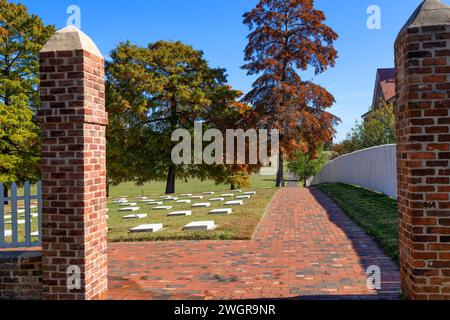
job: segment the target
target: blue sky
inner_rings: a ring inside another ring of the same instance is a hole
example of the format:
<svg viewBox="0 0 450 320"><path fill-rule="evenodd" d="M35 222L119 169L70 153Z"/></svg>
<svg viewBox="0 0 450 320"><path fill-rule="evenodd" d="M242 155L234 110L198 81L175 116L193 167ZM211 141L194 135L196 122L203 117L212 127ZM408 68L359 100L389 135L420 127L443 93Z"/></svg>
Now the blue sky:
<svg viewBox="0 0 450 320"><path fill-rule="evenodd" d="M248 76L240 67L244 62L243 55L248 29L242 23L242 14L254 7L258 0L73 0L24 0L18 1L26 5L30 11L42 17L45 23L54 25L58 28L65 27L68 16L65 11L69 5L78 5L81 10L81 29L92 38L106 58L118 43L129 40L142 46L157 40L179 40L204 51L206 57L212 66L226 68L229 76L229 81L232 86L245 92L249 90L254 79ZM410 15L422 0L315 0L316 7L324 11L327 17L327 23L341 36L335 44L339 54L336 67L317 77L313 78L308 72L304 78L311 79L324 86L335 96L336 102L331 111L342 119L335 141L341 141L354 124L369 108L373 91L376 68L394 67L393 46L397 34ZM368 18L367 9L370 5L378 5L381 9L381 30L369 30L365 24Z"/></svg>

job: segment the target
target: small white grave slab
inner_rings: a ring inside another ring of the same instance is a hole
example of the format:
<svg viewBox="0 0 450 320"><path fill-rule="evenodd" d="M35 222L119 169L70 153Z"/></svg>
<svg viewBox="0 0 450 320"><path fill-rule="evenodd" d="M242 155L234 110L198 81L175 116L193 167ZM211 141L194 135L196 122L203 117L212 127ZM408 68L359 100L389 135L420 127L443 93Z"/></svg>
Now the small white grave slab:
<svg viewBox="0 0 450 320"><path fill-rule="evenodd" d="M34 205L32 205L31 204L30 209L35 209L38 207ZM21 206L22 207L18 207L19 210L25 210L25 207Z"/></svg>
<svg viewBox="0 0 450 320"><path fill-rule="evenodd" d="M199 221L195 222L192 222L186 225L185 225L183 229L189 231L194 231L209 230L213 230L217 228L217 226L214 221Z"/></svg>
<svg viewBox="0 0 450 320"><path fill-rule="evenodd" d="M256 195L256 192L255 191L252 191L248 192L244 192L243 195Z"/></svg>
<svg viewBox="0 0 450 320"><path fill-rule="evenodd" d="M142 201L143 203L147 203L156 202L156 200L152 199L147 199Z"/></svg>
<svg viewBox="0 0 450 320"><path fill-rule="evenodd" d="M131 229L130 231L133 233L152 233L157 232L163 229L163 224L147 224L145 225L141 225Z"/></svg>
<svg viewBox="0 0 450 320"><path fill-rule="evenodd" d="M226 199L224 198L212 198L208 200L211 201L216 202L220 201L224 201Z"/></svg>
<svg viewBox="0 0 450 320"><path fill-rule="evenodd" d="M123 203L121 204L118 205L122 207L125 206L135 206L138 204L136 203Z"/></svg>
<svg viewBox="0 0 450 320"><path fill-rule="evenodd" d="M181 204L190 204L191 202L191 200L177 200L176 203Z"/></svg>
<svg viewBox="0 0 450 320"><path fill-rule="evenodd" d="M226 214L228 215L232 213L232 209L230 208L222 208L220 209L215 209L210 211L209 214Z"/></svg>
<svg viewBox="0 0 450 320"><path fill-rule="evenodd" d="M232 190L231 193L240 193L243 191L241 190Z"/></svg>
<svg viewBox="0 0 450 320"><path fill-rule="evenodd" d="M158 206L163 204L163 202L155 201L151 202L146 203L146 205L157 205Z"/></svg>
<svg viewBox="0 0 450 320"><path fill-rule="evenodd" d="M213 195L216 193L214 192L204 192L201 194L206 195Z"/></svg>
<svg viewBox="0 0 450 320"><path fill-rule="evenodd" d="M222 194L221 197L234 197L234 194Z"/></svg>
<svg viewBox="0 0 450 320"><path fill-rule="evenodd" d="M128 215L121 218L123 219L143 219L147 217L147 214L135 214L133 215Z"/></svg>
<svg viewBox="0 0 450 320"><path fill-rule="evenodd" d="M163 199L166 201L177 201L178 199L178 197L168 197Z"/></svg>
<svg viewBox="0 0 450 320"><path fill-rule="evenodd" d="M187 194L182 194L179 196L184 197L191 197L192 195L193 194L185 193Z"/></svg>
<svg viewBox="0 0 450 320"><path fill-rule="evenodd" d="M133 199L140 200L147 200L148 198L149 197L144 197L140 196L142 197L136 197Z"/></svg>
<svg viewBox="0 0 450 320"><path fill-rule="evenodd" d="M195 208L210 207L211 205L211 203L207 202L208 203L196 203L191 206Z"/></svg>
<svg viewBox="0 0 450 320"><path fill-rule="evenodd" d="M5 230L4 232L4 236L7 237L11 237L12 235L12 230Z"/></svg>
<svg viewBox="0 0 450 320"><path fill-rule="evenodd" d="M119 209L120 212L135 212L139 210L141 208L137 207L127 207Z"/></svg>
<svg viewBox="0 0 450 320"><path fill-rule="evenodd" d="M229 206L240 205L244 205L244 204L242 200L238 200L234 201L229 201L224 204L227 205L231 205Z"/></svg>
<svg viewBox="0 0 450 320"><path fill-rule="evenodd" d="M240 195L242 196L237 196L236 199L249 199L252 197L249 195Z"/></svg>
<svg viewBox="0 0 450 320"><path fill-rule="evenodd" d="M202 199L205 197L203 196L191 196L190 199Z"/></svg>
<svg viewBox="0 0 450 320"><path fill-rule="evenodd" d="M172 209L172 206L156 206L158 207L154 207L153 210L168 210Z"/></svg>
<svg viewBox="0 0 450 320"><path fill-rule="evenodd" d="M176 212L172 212L168 214L169 217L184 216L190 216L192 215L192 211L174 211Z"/></svg>
<svg viewBox="0 0 450 320"><path fill-rule="evenodd" d="M30 213L30 215L33 219L33 217L38 217L38 213ZM24 213L23 213L18 216L21 218L25 218L26 214Z"/></svg>
<svg viewBox="0 0 450 320"><path fill-rule="evenodd" d="M39 236L39 232L37 231L33 232L31 234L32 237L38 237Z"/></svg>
<svg viewBox="0 0 450 320"><path fill-rule="evenodd" d="M23 225L25 224L25 220L17 220L17 224L19 225ZM8 221L3 222L6 224L12 224L12 220L10 220Z"/></svg>

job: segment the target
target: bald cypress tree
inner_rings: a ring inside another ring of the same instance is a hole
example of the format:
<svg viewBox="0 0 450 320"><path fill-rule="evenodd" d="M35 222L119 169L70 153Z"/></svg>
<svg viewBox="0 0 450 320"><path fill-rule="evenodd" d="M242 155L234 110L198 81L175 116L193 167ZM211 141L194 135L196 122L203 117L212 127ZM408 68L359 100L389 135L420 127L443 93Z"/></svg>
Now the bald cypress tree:
<svg viewBox="0 0 450 320"><path fill-rule="evenodd" d="M260 0L256 7L244 15L244 22L249 28L251 32L248 37L248 44L245 50L245 59L247 63L242 67L251 75L259 75L251 91L245 96L244 100L254 106L259 115L262 125L272 129L277 128L280 132L280 155L276 186L284 186L283 163L284 155L291 155L300 148L305 153L310 153L313 157L322 144L332 140L334 133L334 126L339 119L326 111L334 102L334 97L324 88L312 82L302 79L300 72L312 68L317 76L336 64L337 52L332 44L339 36L325 24L325 16L323 12L314 8L314 0Z"/></svg>

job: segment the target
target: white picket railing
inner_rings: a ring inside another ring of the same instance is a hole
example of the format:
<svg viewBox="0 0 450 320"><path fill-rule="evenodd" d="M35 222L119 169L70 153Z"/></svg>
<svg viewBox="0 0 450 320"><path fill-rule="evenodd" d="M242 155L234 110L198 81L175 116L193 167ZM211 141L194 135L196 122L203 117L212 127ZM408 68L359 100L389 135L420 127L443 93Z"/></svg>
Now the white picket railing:
<svg viewBox="0 0 450 320"><path fill-rule="evenodd" d="M385 145L371 148L344 155L333 160L324 167L319 174L314 177L312 184L331 183L338 182L356 185L380 192L397 199L397 167L396 144L391 145Z"/></svg>
<svg viewBox="0 0 450 320"><path fill-rule="evenodd" d="M37 194L32 196L30 183L26 182L23 187L23 196L18 196L18 188L16 183L12 183L9 197L4 197L4 185L0 183L0 248L14 248L35 247L41 245L42 223L42 203L41 182L37 183ZM36 206L32 205L32 200L36 200ZM5 206L5 201L10 204ZM4 209L11 208L8 212ZM10 225L10 230L5 227ZM36 209L34 213L32 209ZM18 207L20 203L21 208Z"/></svg>

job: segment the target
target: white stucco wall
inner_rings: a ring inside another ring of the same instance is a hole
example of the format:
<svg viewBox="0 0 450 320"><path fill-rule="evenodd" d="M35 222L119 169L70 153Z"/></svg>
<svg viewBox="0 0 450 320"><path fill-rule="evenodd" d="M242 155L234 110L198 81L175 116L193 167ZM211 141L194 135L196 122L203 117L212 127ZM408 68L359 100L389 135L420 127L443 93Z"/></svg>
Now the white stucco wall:
<svg viewBox="0 0 450 320"><path fill-rule="evenodd" d="M396 144L375 147L359 151L339 157L328 163L313 180L312 185L317 184L331 182L340 182L359 186L383 193L392 197L397 198L397 184L396 153Z"/></svg>

